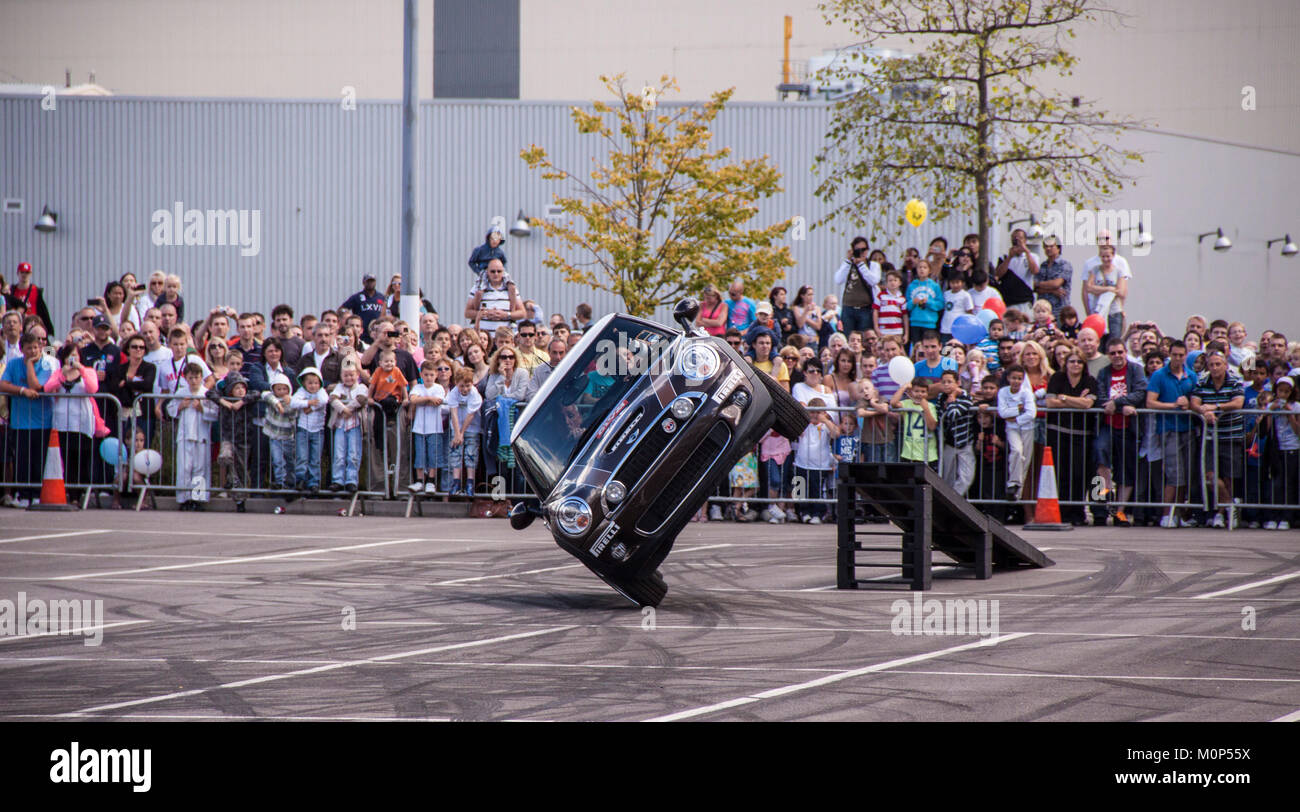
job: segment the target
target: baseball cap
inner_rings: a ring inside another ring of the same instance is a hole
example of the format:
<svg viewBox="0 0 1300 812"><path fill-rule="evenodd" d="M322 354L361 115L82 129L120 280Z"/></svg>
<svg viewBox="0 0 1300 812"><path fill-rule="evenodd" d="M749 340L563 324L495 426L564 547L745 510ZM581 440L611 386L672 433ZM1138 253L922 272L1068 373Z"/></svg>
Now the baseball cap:
<svg viewBox="0 0 1300 812"><path fill-rule="evenodd" d="M759 302L756 308L756 313L761 314L765 313L769 315L773 314L773 308L770 302Z"/></svg>
<svg viewBox="0 0 1300 812"><path fill-rule="evenodd" d="M362 274L362 284L364 285L366 281L371 280L375 280L376 276L371 273L367 272Z"/></svg>
<svg viewBox="0 0 1300 812"><path fill-rule="evenodd" d="M30 273L32 270L31 264L28 262L20 262L17 267L17 273Z"/></svg>
<svg viewBox="0 0 1300 812"><path fill-rule="evenodd" d="M111 324L110 320L102 314L97 314L92 321L92 326L95 328L110 328Z"/></svg>

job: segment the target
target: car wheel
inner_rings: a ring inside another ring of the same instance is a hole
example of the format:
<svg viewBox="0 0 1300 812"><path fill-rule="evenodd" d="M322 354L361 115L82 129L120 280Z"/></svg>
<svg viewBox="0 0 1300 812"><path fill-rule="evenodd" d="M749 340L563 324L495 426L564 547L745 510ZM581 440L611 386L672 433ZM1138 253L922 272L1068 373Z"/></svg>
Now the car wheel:
<svg viewBox="0 0 1300 812"><path fill-rule="evenodd" d="M762 379L772 401L772 408L775 415L774 429L791 441L797 441L807 427L810 421L809 414L802 404L780 386L776 380L765 373L760 372L758 376Z"/></svg>
<svg viewBox="0 0 1300 812"><path fill-rule="evenodd" d="M668 591L667 586L659 571L657 570L649 576L631 579L614 579L603 574L597 573L609 586L639 607L649 606L654 607L658 606Z"/></svg>

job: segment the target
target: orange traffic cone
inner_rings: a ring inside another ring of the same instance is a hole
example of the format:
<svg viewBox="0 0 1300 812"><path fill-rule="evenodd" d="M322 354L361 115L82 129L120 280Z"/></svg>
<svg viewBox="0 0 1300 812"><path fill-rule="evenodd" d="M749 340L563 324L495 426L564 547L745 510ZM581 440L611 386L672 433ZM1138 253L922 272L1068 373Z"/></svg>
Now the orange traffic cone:
<svg viewBox="0 0 1300 812"><path fill-rule="evenodd" d="M1052 450L1050 446L1044 446L1038 489L1034 520L1023 527L1027 530L1044 530L1063 531L1073 530L1072 526L1061 521L1057 487Z"/></svg>
<svg viewBox="0 0 1300 812"><path fill-rule="evenodd" d="M69 511L75 509L67 501L59 441L57 431L51 428L39 504L31 504L28 510L48 510Z"/></svg>

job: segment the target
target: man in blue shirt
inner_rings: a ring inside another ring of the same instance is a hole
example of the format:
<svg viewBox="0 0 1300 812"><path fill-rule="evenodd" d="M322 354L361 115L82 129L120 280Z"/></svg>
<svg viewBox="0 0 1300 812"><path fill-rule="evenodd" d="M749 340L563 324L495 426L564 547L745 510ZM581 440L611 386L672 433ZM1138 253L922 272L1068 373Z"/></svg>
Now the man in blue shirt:
<svg viewBox="0 0 1300 812"><path fill-rule="evenodd" d="M739 330L743 335L753 324L756 318L756 304L754 300L744 296L744 286L742 280L736 279L729 287L729 297L727 301L728 313L728 326Z"/></svg>
<svg viewBox="0 0 1300 812"><path fill-rule="evenodd" d="M1181 503L1187 496L1191 472L1191 419L1186 413L1190 406L1190 396L1197 380L1186 364L1187 352L1186 345L1180 340L1174 340L1170 347L1170 357L1168 363L1152 375L1148 382L1146 398L1146 407L1174 413L1158 415L1156 429L1161 439L1163 450L1164 502ZM1170 514L1161 519L1161 527L1196 526L1190 519L1177 517L1177 509L1172 509Z"/></svg>
<svg viewBox="0 0 1300 812"><path fill-rule="evenodd" d="M363 333L368 335L371 322L376 318L386 313L386 297L376 290L376 277L367 271L363 276L363 290L350 296L340 307L360 316L363 321Z"/></svg>
<svg viewBox="0 0 1300 812"><path fill-rule="evenodd" d="M923 358L915 363L914 372L916 378L923 378L934 382L929 387L930 399L938 398L942 391L939 381L944 370L958 371L957 363L954 358L941 356L939 332L932 330L927 330L922 334L921 347Z"/></svg>
<svg viewBox="0 0 1300 812"><path fill-rule="evenodd" d="M43 480L43 465L48 437L52 423L52 399L39 397L45 383L56 369L56 361L43 353L45 337L43 328L35 327L24 334L20 342L22 357L11 359L0 376L0 393L10 395L10 423L15 444L15 474L18 482L38 484ZM30 499L36 498L39 492L33 488L21 488L16 506L26 507Z"/></svg>

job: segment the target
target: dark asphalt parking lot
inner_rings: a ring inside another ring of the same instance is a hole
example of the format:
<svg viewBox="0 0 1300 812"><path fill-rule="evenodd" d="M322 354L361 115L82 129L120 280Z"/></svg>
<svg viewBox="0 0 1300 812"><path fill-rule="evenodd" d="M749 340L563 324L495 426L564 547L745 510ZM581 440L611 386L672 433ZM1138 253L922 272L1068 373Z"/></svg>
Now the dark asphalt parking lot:
<svg viewBox="0 0 1300 812"><path fill-rule="evenodd" d="M365 518L95 511L50 515L0 510L0 601L103 600L102 645L77 635L0 636L0 717L12 720L101 719L629 720L1076 721L1264 721L1300 717L1300 532L1092 529L1024 535L1058 562L1052 569L997 572L989 582L938 573L928 599L998 600L998 637L895 635L891 606L910 591L836 590L834 527L690 524L662 569L671 591L654 613L634 608L555 546L541 524L517 534L502 520Z"/></svg>

